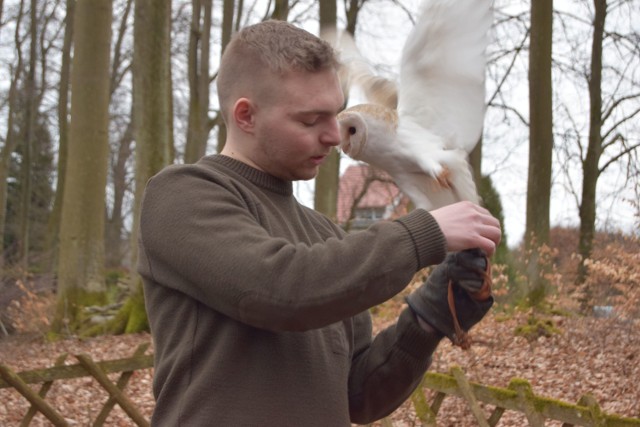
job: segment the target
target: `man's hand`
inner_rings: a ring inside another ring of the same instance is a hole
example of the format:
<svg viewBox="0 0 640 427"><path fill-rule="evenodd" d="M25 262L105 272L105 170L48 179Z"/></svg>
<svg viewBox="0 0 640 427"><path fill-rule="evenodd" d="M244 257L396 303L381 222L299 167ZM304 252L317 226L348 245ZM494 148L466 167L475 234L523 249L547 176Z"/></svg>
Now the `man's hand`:
<svg viewBox="0 0 640 427"><path fill-rule="evenodd" d="M491 307L493 302L487 275L488 261L484 253L477 248L459 252L449 253L444 262L437 266L423 285L407 297L407 303L418 317L449 338L455 344L468 348L469 342L466 333L477 323L481 320Z"/></svg>
<svg viewBox="0 0 640 427"><path fill-rule="evenodd" d="M490 214L488 210L470 202L469 201L460 202L437 209L430 212L440 227L446 239L448 251L457 251L474 248L480 248L491 258L501 238L500 222Z"/></svg>

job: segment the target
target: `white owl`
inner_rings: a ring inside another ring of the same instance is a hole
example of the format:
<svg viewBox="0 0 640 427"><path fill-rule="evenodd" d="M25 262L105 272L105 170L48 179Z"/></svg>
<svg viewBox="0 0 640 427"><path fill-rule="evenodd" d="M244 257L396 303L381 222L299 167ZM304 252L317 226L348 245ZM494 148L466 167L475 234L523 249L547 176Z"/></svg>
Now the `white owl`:
<svg viewBox="0 0 640 427"><path fill-rule="evenodd" d="M485 53L488 42L488 33L492 23L491 0L425 0L421 6L420 15L404 46L401 58L396 110L394 86L384 82L382 78L373 76L361 60L351 58L344 61L349 76L348 85L360 85L371 103L354 106L346 109L338 115L341 137L340 148L353 159L366 162L389 173L401 189L412 201L416 207L431 210L461 200L479 201L467 157L481 137L485 110Z"/></svg>

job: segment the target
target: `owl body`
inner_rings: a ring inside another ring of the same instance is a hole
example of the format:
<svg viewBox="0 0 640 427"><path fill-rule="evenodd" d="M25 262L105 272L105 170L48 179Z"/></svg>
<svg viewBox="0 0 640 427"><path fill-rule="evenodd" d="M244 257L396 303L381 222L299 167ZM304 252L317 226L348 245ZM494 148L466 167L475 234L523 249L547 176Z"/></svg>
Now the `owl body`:
<svg viewBox="0 0 640 427"><path fill-rule="evenodd" d="M396 105L365 104L348 108L338 115L341 132L341 149L355 160L363 161L388 172L406 195L411 198L415 206L429 210L462 200L479 201L467 157L481 137L485 108L484 72L486 64L485 51L492 19L490 0L425 0L415 26L411 31L403 48ZM396 99L387 93L380 97L375 94L376 87L384 87L387 92L390 85L376 84L376 77L364 74L362 62L352 61L351 84L360 85L371 100Z"/></svg>

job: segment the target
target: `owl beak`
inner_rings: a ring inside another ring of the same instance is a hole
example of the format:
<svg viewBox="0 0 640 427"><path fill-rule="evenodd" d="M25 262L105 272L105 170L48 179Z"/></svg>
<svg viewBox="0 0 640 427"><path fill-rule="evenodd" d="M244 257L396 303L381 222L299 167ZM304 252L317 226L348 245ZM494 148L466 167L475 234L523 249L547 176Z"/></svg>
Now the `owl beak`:
<svg viewBox="0 0 640 427"><path fill-rule="evenodd" d="M342 133L341 135L342 135L340 147L343 152L347 154L350 154L351 148L351 143L349 138L347 134Z"/></svg>
<svg viewBox="0 0 640 427"><path fill-rule="evenodd" d="M340 142L339 147L344 153L349 154L351 148L350 135L347 126L339 120L338 116L339 124Z"/></svg>
<svg viewBox="0 0 640 427"><path fill-rule="evenodd" d="M351 116L351 112L343 112L338 115L338 119L340 128L340 136L341 140L340 145L340 149L346 154L355 159L359 152L358 146L352 143L352 139L356 133L356 128L352 125L348 124L349 120L346 120Z"/></svg>

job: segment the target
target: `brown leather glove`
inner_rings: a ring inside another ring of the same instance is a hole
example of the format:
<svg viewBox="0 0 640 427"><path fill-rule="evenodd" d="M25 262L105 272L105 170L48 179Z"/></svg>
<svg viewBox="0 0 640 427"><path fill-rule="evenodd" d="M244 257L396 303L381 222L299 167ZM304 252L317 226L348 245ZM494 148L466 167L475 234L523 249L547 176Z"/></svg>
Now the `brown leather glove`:
<svg viewBox="0 0 640 427"><path fill-rule="evenodd" d="M407 297L407 302L415 314L451 340L455 344L469 349L470 343L467 332L484 317L493 304L494 300L491 294L488 257L479 249L471 249L463 251L449 253L443 262L435 268L423 285Z"/></svg>

